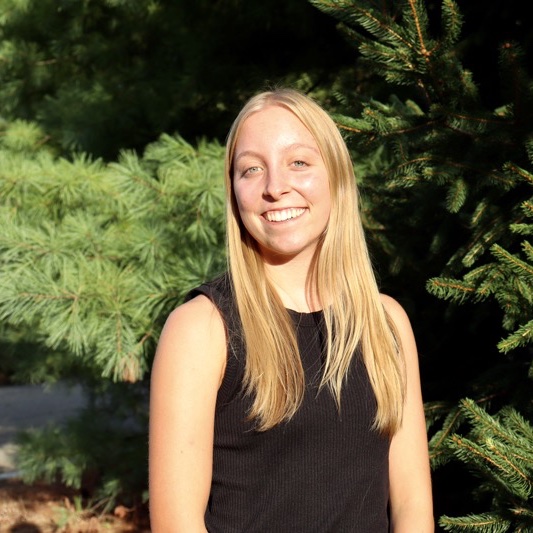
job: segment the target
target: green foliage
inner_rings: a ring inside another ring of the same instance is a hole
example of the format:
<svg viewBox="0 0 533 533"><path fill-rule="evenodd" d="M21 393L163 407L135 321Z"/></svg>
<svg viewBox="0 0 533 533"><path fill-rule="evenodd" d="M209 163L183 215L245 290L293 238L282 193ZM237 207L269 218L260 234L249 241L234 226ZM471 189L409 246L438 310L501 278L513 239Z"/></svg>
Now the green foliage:
<svg viewBox="0 0 533 533"><path fill-rule="evenodd" d="M163 321L190 288L225 268L224 237L224 202L220 176L223 171L223 149L218 143L204 141L193 147L178 136L165 135L146 148L143 158L124 151L117 162L105 164L81 154L69 160L56 156L35 124L7 123L0 138L0 198L0 217L3 229L0 239L0 316L5 329L4 348L10 356L5 373L14 372L17 379L28 381L68 380L83 384L86 394L94 400L84 416L71 422L65 429L52 428L26 436L20 454L20 467L28 481L58 479L71 487L79 487L88 472L95 477L92 489L97 500L111 506L117 497L135 499L146 487L146 453L148 372Z"/></svg>
<svg viewBox="0 0 533 533"><path fill-rule="evenodd" d="M453 433L447 440L449 451L481 480L479 494L488 494L491 505L491 512L456 518L441 516L438 523L447 531L459 532L464 531L475 531L487 533L513 531L529 531L533 526L533 510L530 504L533 487L533 427L514 408L506 407L492 416L470 399L461 401L458 415L461 419L469 424L470 430L464 435Z"/></svg>
<svg viewBox="0 0 533 533"><path fill-rule="evenodd" d="M432 465L436 469L459 462L484 479L483 485L468 496L483 509L489 497L490 513L467 512L467 516L452 518L445 512L440 525L451 531L525 531L531 529L531 429L526 420L532 419L531 384L533 373L532 329L533 325L531 215L532 195L533 83L527 69L526 51L510 38L498 43L501 86L490 85L491 101L500 100L491 108L474 74L461 63L462 31L465 21L457 2L442 0L438 15L423 1L383 2L344 0L310 0L313 5L336 18L342 31L363 56L360 65L383 80L386 86L375 85L386 98L361 95L334 115L353 152L362 193L365 221L378 265L388 265L387 277L381 278L389 292L414 305L413 320L428 337L419 343L430 353L440 353L445 373L436 377L447 386L447 398L426 403ZM422 286L449 306L442 308L429 304L432 314L426 311L427 301L418 289ZM494 302L499 310L506 337L491 346L490 342L496 333ZM477 304L474 312L460 314L459 306L466 303ZM471 378L461 375L466 364L472 367ZM472 396L480 407L459 397ZM466 420L474 427L465 436ZM518 411L526 418L518 424Z"/></svg>
<svg viewBox="0 0 533 533"><path fill-rule="evenodd" d="M498 347L503 353L532 344L533 336L533 255L532 244L528 239L533 233L533 208L533 174L509 162L504 169L508 176L519 186L522 180L530 187L530 197L518 202L511 211L512 218L504 220L508 229L501 230L524 239L520 243L516 253L512 253L496 243L492 244L490 251L494 260L471 270L464 275L462 280L442 278L429 279L428 290L440 298L462 302L469 299L479 302L492 297L497 301L503 313L503 327L511 333L499 342ZM530 140L527 144L530 155L532 144ZM479 238L488 241L488 235L484 234ZM530 374L533 378L533 359L530 368ZM529 163L533 166L533 157ZM525 186L523 191L528 194Z"/></svg>
<svg viewBox="0 0 533 533"><path fill-rule="evenodd" d="M504 533L510 531L510 522L503 520L496 515L489 513L484 514L471 514L465 517L459 518L455 518L443 517L439 524L444 528L445 531L466 532L478 532L483 531L489 533Z"/></svg>
<svg viewBox="0 0 533 533"><path fill-rule="evenodd" d="M216 143L201 142L196 149L179 137L164 135L155 144L148 146L143 157L125 151L116 163L107 164L81 155L69 160L55 157L45 148L36 148L32 154L23 140L32 135L21 136L20 149L11 149L10 139L15 134L9 126L0 146L0 158L5 162L0 173L0 192L3 199L0 214L4 230L0 238L0 250L3 260L0 266L0 315L5 322L17 326L31 326L35 334L49 347L83 360L92 373L117 380L138 380L146 373L163 315L179 302L185 291L201 280L224 267L223 238L223 200L220 176L222 172L222 148ZM25 131L34 132L36 127L30 124ZM18 122L12 126L19 132L22 125Z"/></svg>
<svg viewBox="0 0 533 533"><path fill-rule="evenodd" d="M403 101L392 94L387 102L362 98L359 117L337 114L336 118L358 156L367 158L373 151L383 162L373 168L361 168L364 193L369 205L368 217L372 226L386 229L372 235L382 250L402 250L394 255L401 264L390 264L394 273L404 266L420 272L419 252L426 250L426 260L435 260L438 269L445 255L449 255L447 270L454 273L465 265L472 266L496 241L505 246L514 240L508 227L514 189L522 187L523 180L504 167L510 161L519 166L529 165L523 147L528 137L533 112L531 86L520 63L519 46L507 42L502 48L502 62L514 75L512 101L496 110L486 109L472 80L472 74L463 67L456 53L462 20L457 5L451 1L442 2L440 38L431 37L428 25L428 15L422 2L394 3L395 10L377 9L372 2L326 2L314 1L314 5L340 19L341 27L359 48L367 68L382 76L406 97ZM406 240L414 230L420 243L412 254ZM522 199L528 191L518 191Z"/></svg>
<svg viewBox="0 0 533 533"><path fill-rule="evenodd" d="M191 143L202 137L223 139L237 108L248 95L266 83L297 83L301 80L305 89L329 87L337 74L335 67L348 64L347 49L328 18L315 11L305 0L251 2L236 0L222 2L174 0L72 0L58 2L54 0L1 0L0 5L0 117L36 121L51 135L54 143L66 152L77 150L113 161L124 148L140 151L163 133L177 132Z"/></svg>
<svg viewBox="0 0 533 533"><path fill-rule="evenodd" d="M17 461L25 482L30 483L39 480L53 483L60 482L85 494L104 512L109 512L119 499L129 505L137 503L146 498L147 456L147 384L103 384L92 389L88 406L76 417L69 420L65 427L49 426L43 429L24 432L19 437L19 449Z"/></svg>

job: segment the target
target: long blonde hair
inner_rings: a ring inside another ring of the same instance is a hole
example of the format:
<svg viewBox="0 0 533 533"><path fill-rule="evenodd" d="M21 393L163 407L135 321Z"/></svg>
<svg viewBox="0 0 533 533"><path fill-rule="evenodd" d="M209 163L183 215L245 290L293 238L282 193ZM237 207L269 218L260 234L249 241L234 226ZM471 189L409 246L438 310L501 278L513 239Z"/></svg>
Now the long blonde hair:
<svg viewBox="0 0 533 533"><path fill-rule="evenodd" d="M359 208L359 198L351 159L342 136L330 116L311 98L293 89L282 88L260 93L246 103L234 121L227 138L225 168L228 261L238 310L242 324L247 353L244 382L245 390L254 396L250 417L257 420L257 430L265 430L291 418L300 406L305 391L305 381L294 328L290 316L265 275L264 264L255 242L242 224L233 189L233 161L236 142L243 122L251 115L269 106L280 106L292 112L312 134L318 146L328 172L331 195L331 210L328 226L318 247L307 282L315 287L320 302L329 304L323 308L326 328L326 355L321 385L329 388L339 408L342 386L353 358L361 354L377 400L377 410L374 423L376 429L386 434L393 435L401 425L405 390L405 379L401 349L393 325L385 313L366 244Z"/></svg>

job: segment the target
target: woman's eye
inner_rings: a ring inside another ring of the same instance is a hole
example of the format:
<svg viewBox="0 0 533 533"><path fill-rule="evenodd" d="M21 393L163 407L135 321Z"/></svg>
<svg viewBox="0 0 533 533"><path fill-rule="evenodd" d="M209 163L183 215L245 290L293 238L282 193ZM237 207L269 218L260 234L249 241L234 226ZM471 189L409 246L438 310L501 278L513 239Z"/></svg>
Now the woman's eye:
<svg viewBox="0 0 533 533"><path fill-rule="evenodd" d="M307 164L303 161L301 160L297 160L293 162L293 164L295 167L299 167L299 168L307 166L305 165Z"/></svg>
<svg viewBox="0 0 533 533"><path fill-rule="evenodd" d="M243 176L244 175L254 174L260 171L260 167L256 166L253 166L248 168L243 172Z"/></svg>

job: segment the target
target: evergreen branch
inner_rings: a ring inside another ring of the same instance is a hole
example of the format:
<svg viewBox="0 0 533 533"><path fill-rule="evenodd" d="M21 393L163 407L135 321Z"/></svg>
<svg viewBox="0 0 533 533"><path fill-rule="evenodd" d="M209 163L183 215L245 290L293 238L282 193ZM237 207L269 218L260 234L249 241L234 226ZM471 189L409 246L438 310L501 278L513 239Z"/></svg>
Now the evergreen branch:
<svg viewBox="0 0 533 533"><path fill-rule="evenodd" d="M475 209L471 219L471 226L474 227L478 226L487 213L490 213L491 206L487 199L483 198L478 204Z"/></svg>
<svg viewBox="0 0 533 533"><path fill-rule="evenodd" d="M458 41L463 22L463 18L454 0L444 0L442 3L442 25L444 29L444 44L445 48L449 48L455 44Z"/></svg>
<svg viewBox="0 0 533 533"><path fill-rule="evenodd" d="M424 408L425 416L426 420L431 421L438 419L448 414L453 404L448 402L438 401L432 402L424 402Z"/></svg>
<svg viewBox="0 0 533 533"><path fill-rule="evenodd" d="M483 254L491 244L496 242L506 232L507 226L503 220L493 220L490 229L488 227L484 228L480 228L480 230L474 234L473 238L469 244L469 249L462 259L462 263L467 267L471 267L479 256Z"/></svg>
<svg viewBox="0 0 533 533"><path fill-rule="evenodd" d="M481 514L470 514L464 517L451 517L444 515L439 518L439 525L447 531L456 532L474 533L478 532L495 533L503 533L508 532L511 525L511 521L503 519L497 513L485 513Z"/></svg>
<svg viewBox="0 0 533 533"><path fill-rule="evenodd" d="M143 167L137 156L134 152L124 150L121 152L118 163L110 163L108 168L115 172L115 176L120 176L123 180L124 185L127 185L134 188L138 186L149 189L154 192L157 196L160 196L160 188L149 172Z"/></svg>
<svg viewBox="0 0 533 533"><path fill-rule="evenodd" d="M517 223L512 223L508 226L512 232L525 236L533 235L533 224ZM527 256L531 249L531 245L527 242L524 242L522 246Z"/></svg>
<svg viewBox="0 0 533 533"><path fill-rule="evenodd" d="M505 184L509 182L503 178L502 174L496 171L492 171L487 174L482 170L473 166L464 163L433 156L431 155L424 155L413 158L403 162L395 166L388 172L389 174L397 172L407 166L411 166L415 164L430 164L443 165L454 169L458 169L467 172L480 173L482 172L486 175ZM383 135L384 138L388 135L400 135L405 133L409 130L397 130Z"/></svg>
<svg viewBox="0 0 533 533"><path fill-rule="evenodd" d="M522 205L523 210L525 211L527 216L532 217L533 217L533 202L528 200L528 201L523 202Z"/></svg>
<svg viewBox="0 0 533 533"><path fill-rule="evenodd" d="M515 409L510 406L506 406L500 411L500 415L503 421L503 424L510 429L512 429L514 433L524 438L526 442L533 446L533 426Z"/></svg>
<svg viewBox="0 0 533 533"><path fill-rule="evenodd" d="M522 243L522 247L525 254L529 261L533 261L533 244L530 243L526 241Z"/></svg>
<svg viewBox="0 0 533 533"><path fill-rule="evenodd" d="M533 342L533 319L525 324L521 325L517 330L498 343L497 346L498 350L503 353L507 353L510 351L522 346L525 346Z"/></svg>
<svg viewBox="0 0 533 533"><path fill-rule="evenodd" d="M397 43L401 44L407 48L414 48L412 44L403 38L397 30L393 29L390 19L385 22L374 15L373 11L366 9L359 4L352 1L348 2L338 1L330 2L324 1L310 0L310 3L319 9L328 13L342 20L348 20L355 19L361 26L374 35L380 35L383 39L393 43Z"/></svg>
<svg viewBox="0 0 533 533"><path fill-rule="evenodd" d="M526 170L511 162L509 162L504 165L504 170L511 172L516 175L518 175L521 179L530 184L533 185L533 173Z"/></svg>
<svg viewBox="0 0 533 533"><path fill-rule="evenodd" d="M472 400L466 399L461 402L461 409L473 425L472 436L476 437L482 444L477 444L471 440L455 435L451 437L452 448L457 458L470 465L477 465L480 474L494 479L503 490L523 500L527 500L532 492L533 480L533 449L532 445L533 427L510 406L502 410L498 417L501 422L484 411ZM506 517L510 512L517 516L513 509L522 509L514 505L510 510L507 505L500 512L452 518L443 515L438 523L449 531L498 531L501 526L505 532L512 522ZM526 524L527 514L532 512L525 509L521 523Z"/></svg>
<svg viewBox="0 0 533 533"><path fill-rule="evenodd" d="M505 441L509 441L511 439L511 435L504 431L500 423L493 417L488 414L485 410L481 408L470 398L465 398L460 401L461 411L471 422L475 429L477 434L483 435L485 433L498 436L500 438Z"/></svg>
<svg viewBox="0 0 533 533"><path fill-rule="evenodd" d="M512 514L523 519L528 519L529 524L526 524L526 527L533 525L533 509L529 508L521 507L514 507L509 510ZM522 532L526 533L529 529L525 529L519 526L516 530L518 532Z"/></svg>
<svg viewBox="0 0 533 533"><path fill-rule="evenodd" d="M505 426L478 406L470 399L463 399L461 403L461 410L473 424L471 435L479 441L480 445L476 444L468 438L459 442L457 436L453 436L452 440L467 447L470 453L479 453L485 462L491 463L496 469L491 472L499 478L497 471L503 472L508 482L506 486L510 489L514 488L519 493L521 498L527 499L532 492L533 484L533 447L532 443L533 429L516 413L510 419L511 409L503 410L500 416L506 416L507 422Z"/></svg>
<svg viewBox="0 0 533 533"><path fill-rule="evenodd" d="M511 120L503 121L500 117L496 118L487 118L487 116L480 116L473 113L469 114L461 113L454 111L446 110L446 118L458 119L458 123L463 123L471 125L485 127L490 125L495 126L500 126L509 125L513 122ZM470 135L469 131L457 128L449 127L454 131ZM445 110L439 110L442 112ZM478 129L477 133L479 133Z"/></svg>
<svg viewBox="0 0 533 533"><path fill-rule="evenodd" d="M412 13L412 18L414 21L417 35L418 39L419 49L417 46L417 52L419 51L421 55L427 59L431 56L432 52L430 52L426 46L425 41L424 33L422 28L427 26L427 21L426 19L422 25L420 18L420 12L424 12L424 8L422 3L418 0L408 0L409 5Z"/></svg>
<svg viewBox="0 0 533 533"><path fill-rule="evenodd" d="M469 439L456 435L452 435L450 439L454 452L458 459L470 465L474 464L486 475L493 477L501 486L506 491L516 494L522 499L526 499L531 495L533 479L525 469L520 467L517 463L510 460L508 456L494 439L486 438L482 446Z"/></svg>
<svg viewBox="0 0 533 533"><path fill-rule="evenodd" d="M499 268L493 264L485 264L465 274L464 280L476 287L474 301L479 302L487 299L490 295L495 294L500 286L502 281L504 281L504 274L501 268Z"/></svg>
<svg viewBox="0 0 533 533"><path fill-rule="evenodd" d="M432 53L426 43L424 30L427 25L427 17L423 5L417 1L409 0L404 11L404 17L416 27L414 34L409 34L409 23L402 26L395 24L391 17L386 15L380 19L373 11L353 2L349 6L338 2L332 3L311 1L312 4L349 25L358 24L377 39L372 41L355 32L349 32L349 36L359 43L359 52L371 60L376 71L390 81L400 83L401 78L396 75L395 71L407 73L424 72L428 67L428 60ZM417 78L414 83L424 90L424 84L421 79ZM423 58L423 65L416 62L417 53ZM380 40L386 43L381 45ZM401 35L407 32L407 36Z"/></svg>
<svg viewBox="0 0 533 533"><path fill-rule="evenodd" d="M429 446L429 450L430 460L434 468L440 463L442 459L447 459L445 452L450 436L456 431L462 420L463 416L459 408L456 406L450 410L444 421L440 430L430 439Z"/></svg>
<svg viewBox="0 0 533 533"><path fill-rule="evenodd" d="M442 278L430 278L426 283L426 287L429 292L441 299L449 300L460 303L464 302L468 296L475 293L475 287L468 283L454 279L441 277Z"/></svg>
<svg viewBox="0 0 533 533"><path fill-rule="evenodd" d="M497 417L490 416L487 412L479 407L470 399L461 400L462 409L470 420L473 427L470 434L497 455L501 455L506 460L511 457L519 461L526 470L533 471L533 428L513 409L502 410ZM528 473L524 477L528 481L524 486L530 494L533 482ZM500 452L501 447L499 443L504 444L504 454ZM502 418L502 423L497 419Z"/></svg>
<svg viewBox="0 0 533 533"><path fill-rule="evenodd" d="M508 266L513 273L518 276L525 275L532 278L532 284L533 282L533 266L521 260L515 255L510 253L499 245L495 244L491 247L491 251L495 257L507 266Z"/></svg>

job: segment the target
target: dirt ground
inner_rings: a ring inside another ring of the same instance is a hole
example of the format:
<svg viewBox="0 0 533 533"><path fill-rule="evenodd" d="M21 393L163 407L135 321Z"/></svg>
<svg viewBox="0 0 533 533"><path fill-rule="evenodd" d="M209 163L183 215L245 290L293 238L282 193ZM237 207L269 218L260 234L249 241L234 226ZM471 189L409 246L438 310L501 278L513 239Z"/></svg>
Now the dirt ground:
<svg viewBox="0 0 533 533"><path fill-rule="evenodd" d="M75 492L64 487L39 484L28 486L15 479L0 481L0 533L146 533L150 532L146 508L132 509L117 505L113 513L102 515L95 511L80 508L79 501Z"/></svg>

